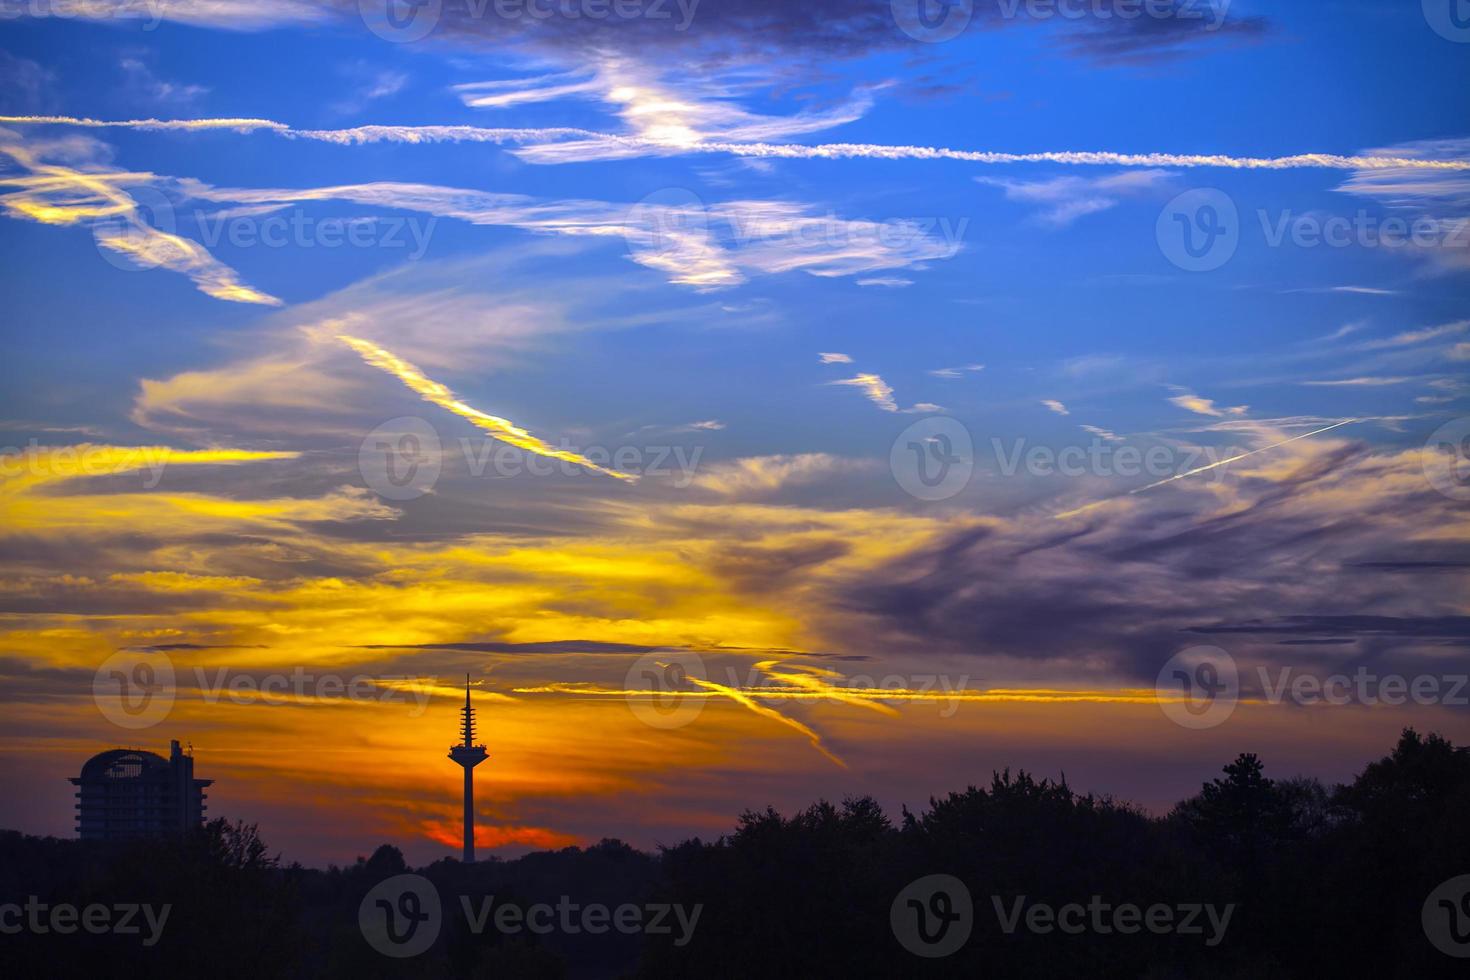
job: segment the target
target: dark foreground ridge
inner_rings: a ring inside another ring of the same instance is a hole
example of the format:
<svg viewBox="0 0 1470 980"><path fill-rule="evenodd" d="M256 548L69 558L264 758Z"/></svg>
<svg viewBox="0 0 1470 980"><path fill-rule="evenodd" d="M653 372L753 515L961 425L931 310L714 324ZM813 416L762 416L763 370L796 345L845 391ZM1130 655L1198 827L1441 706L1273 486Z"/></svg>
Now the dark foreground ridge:
<svg viewBox="0 0 1470 980"><path fill-rule="evenodd" d="M731 835L709 842L693 839L650 856L616 841L467 865L449 858L412 872L390 844L350 867L321 871L279 864L253 828L216 819L188 838L108 844L0 833L0 970L6 977L528 977L1141 977L1145 978L1446 977L1470 974L1470 751L1408 729L1390 755L1368 765L1351 784L1328 788L1312 779L1269 780L1256 756L1244 754L1164 818L1109 799L1078 795L1064 784L1007 772L893 820L870 798L816 804L787 818L770 809L744 813Z"/></svg>

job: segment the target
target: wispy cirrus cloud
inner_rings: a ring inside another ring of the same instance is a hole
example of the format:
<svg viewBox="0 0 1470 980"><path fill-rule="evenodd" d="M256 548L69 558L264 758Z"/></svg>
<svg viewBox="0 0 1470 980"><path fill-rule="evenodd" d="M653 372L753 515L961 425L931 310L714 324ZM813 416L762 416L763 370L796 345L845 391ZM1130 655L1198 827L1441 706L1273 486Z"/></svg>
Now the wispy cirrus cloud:
<svg viewBox="0 0 1470 980"><path fill-rule="evenodd" d="M336 337L358 353L365 362L396 377L425 400L465 419L504 443L537 455L572 463L620 480L635 481L637 476L602 466L575 452L555 447L506 419L483 412L464 403L446 386L429 378L414 365L366 339L343 333Z"/></svg>
<svg viewBox="0 0 1470 980"><path fill-rule="evenodd" d="M1032 204L1040 208L1039 220L1054 227L1063 227L1086 215L1110 209L1116 206L1126 197L1151 194L1164 187L1178 175L1173 171L1150 168L1095 178L1065 176L1039 181L974 177L976 183L1002 188L1009 200Z"/></svg>
<svg viewBox="0 0 1470 980"><path fill-rule="evenodd" d="M986 365L978 363L972 363L960 366L929 370L928 374L934 377L951 380L960 378L967 374L982 372Z"/></svg>
<svg viewBox="0 0 1470 980"><path fill-rule="evenodd" d="M1245 415L1249 407L1244 405L1231 407L1217 406L1213 400L1202 397L1186 390L1172 397L1167 400L1175 406L1197 414L1214 417L1237 416Z"/></svg>
<svg viewBox="0 0 1470 980"><path fill-rule="evenodd" d="M235 271L213 257L202 245L150 223L135 196L139 188L150 187L156 179L152 173L123 171L98 162L100 147L50 144L29 145L5 130L0 130L0 154L18 166L20 173L0 173L0 186L14 189L0 197L0 205L9 215L53 226L90 225L99 248L125 257L132 263L145 268L157 267L187 275L204 294L223 301L279 306L280 299L244 284ZM71 165L47 160L49 154L75 156L79 151L89 158Z"/></svg>

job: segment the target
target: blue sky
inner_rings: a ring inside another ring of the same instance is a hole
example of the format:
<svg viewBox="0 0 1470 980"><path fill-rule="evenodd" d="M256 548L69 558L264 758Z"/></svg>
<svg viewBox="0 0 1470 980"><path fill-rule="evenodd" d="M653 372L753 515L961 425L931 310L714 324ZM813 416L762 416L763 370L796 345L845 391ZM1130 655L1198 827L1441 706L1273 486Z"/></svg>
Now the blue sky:
<svg viewBox="0 0 1470 980"><path fill-rule="evenodd" d="M590 25L561 12L532 24L455 0L414 8L434 29L401 44L383 37L374 3L96 0L78 15L38 0L0 6L0 250L6 271L1 445L50 475L13 491L1 655L38 706L117 650L188 643L205 662L253 672L307 661L339 668L526 673L538 686L622 679L618 659L499 661L474 644L603 642L693 651L750 649L752 664L829 658L1020 685L1123 692L1146 686L1190 630L1216 630L1240 664L1437 670L1464 644L1464 502L1434 482L1436 438L1466 415L1470 256L1470 36L1429 3L1159 2L1160 16L1122 20L1126 0L1089 0L1076 18L1045 17L1046 3L975 2L965 31L931 44L901 30L903 3L701 1L684 31L678 13ZM713 777L686 743L674 767L625 749L618 770L697 824L773 795L847 787L801 739L857 754L926 733L960 750L991 722L922 721L886 735L796 704L777 763L745 769L727 791L681 785L674 771ZM487 798L512 847L596 834L537 784L538 742ZM382 493L364 460L365 437L410 416L432 428L438 481L405 499ZM910 425L950 419L972 443L973 476L940 499L916 495L899 462ZM83 445L175 453L161 484L140 489L131 463L84 479L57 469L57 451ZM1286 715L1247 730L1322 772L1365 753L1342 743L1356 716L1341 712L1315 757ZM116 734L37 707L13 732L59 759ZM918 776L892 760L840 776L905 799L959 780L951 750ZM284 795L222 785L227 803L281 820L304 853L338 855ZM462 443L490 438L572 468L546 478L478 469ZM1018 738L1011 750L1046 764L1091 751L1077 718L1048 706L1071 742ZM277 727L229 711L187 718L265 752ZM1152 739L1141 721L1090 768L1100 784L1130 768ZM589 709L491 682L484 689L540 717ZM1006 462L1008 454L1073 449L1094 459L1076 473ZM364 828L435 838L440 814ZM701 736L731 752L768 716ZM677 447L688 470L622 480ZM3 822L50 828L45 794ZM1172 799L1173 783L1126 777L1145 802ZM610 816L634 840L655 831L631 806ZM227 762L241 787L271 767L252 756ZM1159 454L1148 472L1119 472L1123 448ZM1364 574L1417 557L1439 571ZM565 774L571 786L593 768L591 748ZM508 610L485 596L504 586L523 604ZM396 718L397 747L408 754L413 728ZM363 635L393 652L364 659ZM1300 626L1318 646L1286 643Z"/></svg>

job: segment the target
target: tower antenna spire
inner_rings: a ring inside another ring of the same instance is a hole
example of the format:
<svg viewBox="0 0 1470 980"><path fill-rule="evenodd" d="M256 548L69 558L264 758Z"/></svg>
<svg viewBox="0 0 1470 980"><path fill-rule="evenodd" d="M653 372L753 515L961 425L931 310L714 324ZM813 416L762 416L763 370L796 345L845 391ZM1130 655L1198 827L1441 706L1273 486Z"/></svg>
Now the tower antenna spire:
<svg viewBox="0 0 1470 980"><path fill-rule="evenodd" d="M463 768L463 861L467 864L475 861L474 835L473 768L487 758L486 747L475 743L474 709L470 697L470 674L465 675L465 703L461 711L461 743L451 746L448 757Z"/></svg>

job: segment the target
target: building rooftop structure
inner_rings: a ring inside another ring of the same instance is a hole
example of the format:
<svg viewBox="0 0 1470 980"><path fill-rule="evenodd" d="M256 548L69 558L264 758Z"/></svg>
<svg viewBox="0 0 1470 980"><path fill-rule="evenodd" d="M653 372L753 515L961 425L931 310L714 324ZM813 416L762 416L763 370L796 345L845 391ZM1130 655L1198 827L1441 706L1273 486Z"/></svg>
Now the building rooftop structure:
<svg viewBox="0 0 1470 980"><path fill-rule="evenodd" d="M111 749L93 756L83 765L80 775L69 780L76 787L77 833L82 840L121 840L183 832L201 825L206 807L204 791L214 780L194 778L194 758L174 739L168 759L146 750L127 748Z"/></svg>

